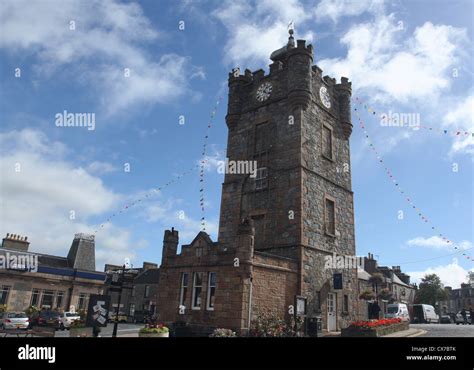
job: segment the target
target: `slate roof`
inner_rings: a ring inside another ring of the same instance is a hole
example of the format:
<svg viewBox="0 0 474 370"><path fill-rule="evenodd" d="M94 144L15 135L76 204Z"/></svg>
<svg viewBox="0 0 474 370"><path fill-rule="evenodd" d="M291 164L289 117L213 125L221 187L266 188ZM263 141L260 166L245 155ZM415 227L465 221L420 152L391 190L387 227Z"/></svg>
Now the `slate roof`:
<svg viewBox="0 0 474 370"><path fill-rule="evenodd" d="M154 269L149 269L145 270L138 275L134 280L134 284L157 284L159 281L159 272L160 274L159 268L152 268Z"/></svg>

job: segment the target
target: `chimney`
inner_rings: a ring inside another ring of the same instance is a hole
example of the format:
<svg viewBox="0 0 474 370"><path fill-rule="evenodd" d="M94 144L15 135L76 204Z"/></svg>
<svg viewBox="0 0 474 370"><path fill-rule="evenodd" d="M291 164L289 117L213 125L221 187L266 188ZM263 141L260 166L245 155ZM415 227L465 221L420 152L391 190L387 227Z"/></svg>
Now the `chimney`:
<svg viewBox="0 0 474 370"><path fill-rule="evenodd" d="M165 265L171 260L173 260L177 253L177 248L179 241L179 235L177 229L176 231L174 227L170 230L165 230L163 242L162 258L161 265Z"/></svg>
<svg viewBox="0 0 474 370"><path fill-rule="evenodd" d="M5 238L3 238L2 243L2 248L19 251L24 252L28 252L29 246L30 243L27 241L27 237L20 237L19 235L7 233Z"/></svg>
<svg viewBox="0 0 474 370"><path fill-rule="evenodd" d="M365 271L371 274L377 271L377 261L373 259L373 254L369 253L368 256L369 257L364 257L364 267Z"/></svg>
<svg viewBox="0 0 474 370"><path fill-rule="evenodd" d="M69 263L69 267L76 269L90 271L96 271L95 260L95 236L89 234L79 233L75 235L68 254L67 257Z"/></svg>

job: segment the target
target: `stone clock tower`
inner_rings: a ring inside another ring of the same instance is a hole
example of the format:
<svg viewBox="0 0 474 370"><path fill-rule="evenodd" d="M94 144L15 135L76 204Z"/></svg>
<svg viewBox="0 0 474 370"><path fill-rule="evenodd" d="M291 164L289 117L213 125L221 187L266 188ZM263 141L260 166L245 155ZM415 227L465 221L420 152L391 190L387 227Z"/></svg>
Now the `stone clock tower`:
<svg viewBox="0 0 474 370"><path fill-rule="evenodd" d="M225 248L239 249L238 229L243 219L252 219L254 228L254 250L256 254L272 256L295 263L295 294L307 297L307 314L321 314L325 329L338 330L354 318L353 313L357 311L358 298L356 294L357 272L352 265L328 265L332 257L355 257L353 193L351 187L351 173L349 140L352 129L350 109L351 84L344 76L338 84L335 79L322 75L322 70L313 63L313 48L302 40L295 41L291 29L288 44L270 54L271 64L268 76L262 69L255 72L234 70L229 75L229 98L226 122L229 130L227 152L228 161L248 161L257 165L256 174L226 174L223 184L218 242ZM342 285L334 284L342 275Z"/></svg>

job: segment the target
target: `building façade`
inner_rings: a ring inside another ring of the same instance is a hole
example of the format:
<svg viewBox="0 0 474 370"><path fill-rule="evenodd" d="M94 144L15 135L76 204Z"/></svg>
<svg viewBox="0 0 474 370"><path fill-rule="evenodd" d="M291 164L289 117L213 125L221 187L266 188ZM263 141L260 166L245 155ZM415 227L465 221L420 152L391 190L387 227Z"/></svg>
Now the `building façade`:
<svg viewBox="0 0 474 370"><path fill-rule="evenodd" d="M350 108L351 84L344 76L340 83L322 74L322 70L313 63L313 48L303 40L294 40L291 31L287 45L272 53L269 73L233 70L229 75L229 94L226 121L228 128L227 157L229 161L256 161L256 174L226 174L223 182L218 239L216 243L204 232L200 232L190 244L182 246L178 255L179 233L175 229L165 230L157 309L161 319L167 323L185 322L196 331L208 332L216 327L231 328L245 333L260 313L270 312L281 318L287 317L296 296L306 298L306 315L321 315L324 330L338 331L357 318L359 300L357 294L357 268L325 268L326 260L335 253L341 256L355 256L354 215L349 140L352 129ZM334 273L342 274L342 286L334 287Z"/></svg>

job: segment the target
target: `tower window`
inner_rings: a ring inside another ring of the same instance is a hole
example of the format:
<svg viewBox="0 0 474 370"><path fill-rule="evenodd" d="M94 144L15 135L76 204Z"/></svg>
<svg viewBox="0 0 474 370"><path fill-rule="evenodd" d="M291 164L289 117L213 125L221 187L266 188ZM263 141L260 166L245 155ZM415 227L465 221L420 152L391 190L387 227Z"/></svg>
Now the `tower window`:
<svg viewBox="0 0 474 370"><path fill-rule="evenodd" d="M328 198L325 198L325 227L326 233L332 236L335 236L335 201Z"/></svg>
<svg viewBox="0 0 474 370"><path fill-rule="evenodd" d="M254 215L256 216L252 216L252 218L254 225L255 232L254 239L254 245L255 249L259 249L263 247L264 246L265 236L265 215Z"/></svg>
<svg viewBox="0 0 474 370"><path fill-rule="evenodd" d="M262 123L257 125L256 124L255 133L255 154L258 154L267 151L269 147L269 124L267 123Z"/></svg>
<svg viewBox="0 0 474 370"><path fill-rule="evenodd" d="M333 158L332 137L332 129L325 125L323 125L322 136L322 152L323 156L327 158L332 160Z"/></svg>
<svg viewBox="0 0 474 370"><path fill-rule="evenodd" d="M260 167L262 168L258 168L257 171L255 181L255 189L258 190L264 189L267 188L268 182L267 173L267 168L265 167Z"/></svg>

